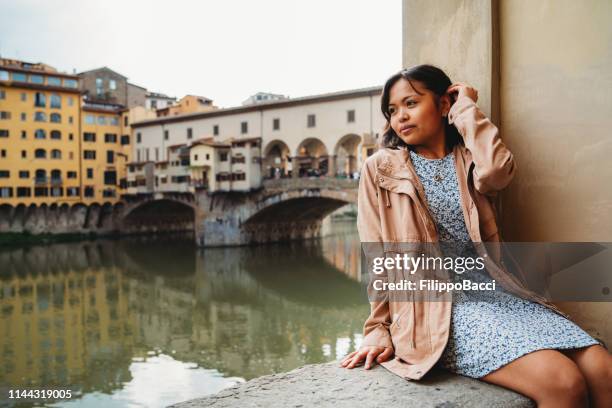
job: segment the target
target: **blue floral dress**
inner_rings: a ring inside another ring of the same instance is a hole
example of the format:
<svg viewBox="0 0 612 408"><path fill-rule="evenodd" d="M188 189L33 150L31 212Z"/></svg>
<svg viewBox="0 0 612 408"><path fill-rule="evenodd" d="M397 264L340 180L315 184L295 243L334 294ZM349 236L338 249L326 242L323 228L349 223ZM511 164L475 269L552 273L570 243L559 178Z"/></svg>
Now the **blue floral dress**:
<svg viewBox="0 0 612 408"><path fill-rule="evenodd" d="M450 333L448 343L438 363L447 370L470 377L479 378L530 352L543 349L569 349L601 344L573 322L540 304L522 299L502 289L497 285L495 291L454 291ZM428 205L438 229L440 242L452 242L453 253L463 256L477 256L465 224L452 152L441 159L427 159L410 150L412 162L424 188ZM459 279L469 279L473 281L488 282L492 279L486 270L480 271L473 269L460 275L452 274Z"/></svg>

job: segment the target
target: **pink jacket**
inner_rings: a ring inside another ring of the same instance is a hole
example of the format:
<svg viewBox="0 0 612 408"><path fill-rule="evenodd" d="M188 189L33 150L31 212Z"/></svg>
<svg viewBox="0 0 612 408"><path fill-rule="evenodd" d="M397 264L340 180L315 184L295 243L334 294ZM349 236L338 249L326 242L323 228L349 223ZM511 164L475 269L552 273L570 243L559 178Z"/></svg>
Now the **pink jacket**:
<svg viewBox="0 0 612 408"><path fill-rule="evenodd" d="M414 169L407 149L382 148L366 159L362 168L358 196L358 229L361 243L380 242L387 248L395 243L414 242L437 242L437 234L434 222L428 210L423 187ZM465 223L473 242L500 242L494 200L499 191L505 188L513 178L516 168L513 156L499 137L497 128L468 97L461 97L453 105L449 113L449 123L454 124L462 135L464 144L455 146L453 153ZM451 300L437 301L371 301L371 312L364 324L362 346L373 345L393 348L396 357L380 364L392 372L408 380L420 380L438 361L448 341L452 304ZM486 269L497 283L510 292L548 307L563 316L569 317L542 297L526 289L522 280L507 270L501 260L499 251L488 249Z"/></svg>

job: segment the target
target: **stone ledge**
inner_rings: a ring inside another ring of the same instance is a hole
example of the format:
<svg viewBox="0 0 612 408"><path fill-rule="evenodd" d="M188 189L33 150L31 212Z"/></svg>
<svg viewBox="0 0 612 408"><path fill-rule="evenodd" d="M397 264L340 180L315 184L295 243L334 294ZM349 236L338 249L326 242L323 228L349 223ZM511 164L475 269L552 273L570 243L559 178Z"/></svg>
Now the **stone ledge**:
<svg viewBox="0 0 612 408"><path fill-rule="evenodd" d="M442 370L436 370L428 373L426 380L416 382L405 380L391 373L378 364L370 370L365 370L362 366L349 370L339 366L339 361L329 363L306 365L288 372L263 376L224 390L216 394L206 397L175 404L172 408L219 407L237 407L241 408L258 407L332 407L336 408L351 407L418 407L445 408L460 407L513 408L536 407L532 401L521 395L499 387L465 377L451 374Z"/></svg>

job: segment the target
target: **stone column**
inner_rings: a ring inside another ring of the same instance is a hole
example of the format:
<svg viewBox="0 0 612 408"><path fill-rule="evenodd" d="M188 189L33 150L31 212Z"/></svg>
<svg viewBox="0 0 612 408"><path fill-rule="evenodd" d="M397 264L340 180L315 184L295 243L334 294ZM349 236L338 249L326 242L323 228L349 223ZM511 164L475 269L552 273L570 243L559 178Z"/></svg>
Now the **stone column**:
<svg viewBox="0 0 612 408"><path fill-rule="evenodd" d="M335 177L337 173L336 164L336 155L329 155L328 158L328 170L326 175L330 177Z"/></svg>
<svg viewBox="0 0 612 408"><path fill-rule="evenodd" d="M314 169L318 169L319 167L319 157L313 157L311 160L313 170Z"/></svg>
<svg viewBox="0 0 612 408"><path fill-rule="evenodd" d="M293 156L292 159L291 164L292 162L292 178L296 179L297 178L299 177L299 168L300 168L299 164L299 160L298 156Z"/></svg>
<svg viewBox="0 0 612 408"><path fill-rule="evenodd" d="M348 163L348 169L349 177L352 177L353 174L356 170L356 158L354 155L350 155L347 157Z"/></svg>

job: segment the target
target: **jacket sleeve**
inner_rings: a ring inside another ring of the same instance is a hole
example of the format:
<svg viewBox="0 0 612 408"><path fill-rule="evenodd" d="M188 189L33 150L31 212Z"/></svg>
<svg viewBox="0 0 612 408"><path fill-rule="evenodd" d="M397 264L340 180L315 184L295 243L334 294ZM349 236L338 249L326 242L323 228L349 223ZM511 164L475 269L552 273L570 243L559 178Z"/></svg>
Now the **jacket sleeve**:
<svg viewBox="0 0 612 408"><path fill-rule="evenodd" d="M367 273L369 278L367 291L371 309L369 315L364 324L362 346L372 346L393 347L389 330L390 320L389 312L388 293L374 290L373 285L373 280L378 279L384 282L388 281L386 274L376 275L371 272L370 265L372 258L378 256L384 256L381 227L377 195L379 186L375 185L371 160L366 160L362 167L359 184L357 225L365 261L361 264L368 269Z"/></svg>
<svg viewBox="0 0 612 408"><path fill-rule="evenodd" d="M474 181L475 187L480 193L495 196L497 192L504 189L510 182L514 176L516 167L513 155L507 148L499 136L498 128L487 118L472 99L466 96L457 99L449 111L448 119L450 124L454 124L463 138L465 146L471 153L474 166Z"/></svg>

